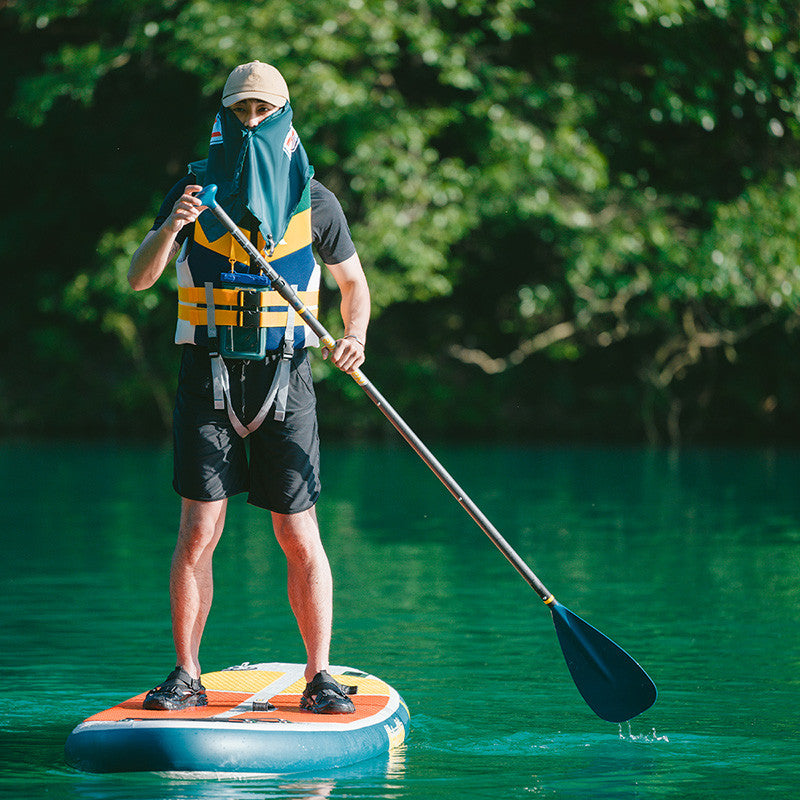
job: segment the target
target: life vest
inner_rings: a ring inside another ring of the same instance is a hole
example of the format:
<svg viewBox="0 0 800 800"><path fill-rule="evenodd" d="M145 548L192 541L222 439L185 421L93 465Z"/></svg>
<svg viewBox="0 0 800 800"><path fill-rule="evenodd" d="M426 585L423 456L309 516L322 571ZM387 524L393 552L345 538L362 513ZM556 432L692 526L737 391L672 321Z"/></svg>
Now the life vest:
<svg viewBox="0 0 800 800"><path fill-rule="evenodd" d="M176 263L178 288L178 318L175 337L175 343L209 346L209 323L219 339L220 352L228 358L259 357L236 350L236 343L260 338L260 347L267 352L281 349L288 331L293 348L316 347L319 343L316 335L277 292L268 288L245 288L247 274L259 273L257 265L250 265L248 255L229 233L212 242L206 237L201 226L196 224ZM241 228L275 270L293 287L308 308L317 316L319 299L320 269L313 257L312 247L310 179L291 217L284 236L279 243L266 242L257 227L252 231Z"/></svg>
<svg viewBox="0 0 800 800"><path fill-rule="evenodd" d="M178 282L178 318L175 343L209 347L215 409L226 409L233 428L243 437L255 431L273 408L275 420L282 421L286 414L290 367L295 349L316 346L319 340L293 308L258 273L258 265L249 263L249 256L208 209L197 219L176 263ZM219 185L218 202L229 212L246 237L301 298L308 309L317 314L320 276L312 251L310 183L313 170L292 123L292 110L288 103L254 128L245 128L230 109L221 107L212 129L208 158L189 165L199 183ZM262 359L272 352L278 360L273 381L255 418L247 425L237 417L232 405L229 376L224 359ZM252 230L240 227L252 221Z"/></svg>

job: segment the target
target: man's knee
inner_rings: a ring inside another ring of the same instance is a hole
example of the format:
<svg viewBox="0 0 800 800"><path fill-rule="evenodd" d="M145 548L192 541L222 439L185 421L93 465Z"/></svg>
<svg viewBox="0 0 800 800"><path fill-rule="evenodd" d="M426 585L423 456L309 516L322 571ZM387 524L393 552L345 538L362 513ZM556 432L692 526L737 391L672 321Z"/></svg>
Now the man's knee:
<svg viewBox="0 0 800 800"><path fill-rule="evenodd" d="M274 532L279 544L289 560L308 561L325 554L322 548L314 507L296 514L286 515L276 513L272 514Z"/></svg>
<svg viewBox="0 0 800 800"><path fill-rule="evenodd" d="M175 558L191 563L195 563L203 557L212 553L221 532L221 526L224 520L224 506L219 502L210 503L206 502L184 500L182 510L177 543L175 553Z"/></svg>

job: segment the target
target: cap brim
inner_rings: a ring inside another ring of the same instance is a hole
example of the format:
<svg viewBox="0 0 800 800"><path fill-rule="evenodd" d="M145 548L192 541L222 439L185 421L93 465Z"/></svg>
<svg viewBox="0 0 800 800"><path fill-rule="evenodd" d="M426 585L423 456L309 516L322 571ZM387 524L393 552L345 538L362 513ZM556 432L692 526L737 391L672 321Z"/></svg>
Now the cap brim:
<svg viewBox="0 0 800 800"><path fill-rule="evenodd" d="M288 98L280 95L254 91L246 91L233 94L223 98L222 102L223 106L228 107L242 100L253 99L264 101L281 108L288 102Z"/></svg>

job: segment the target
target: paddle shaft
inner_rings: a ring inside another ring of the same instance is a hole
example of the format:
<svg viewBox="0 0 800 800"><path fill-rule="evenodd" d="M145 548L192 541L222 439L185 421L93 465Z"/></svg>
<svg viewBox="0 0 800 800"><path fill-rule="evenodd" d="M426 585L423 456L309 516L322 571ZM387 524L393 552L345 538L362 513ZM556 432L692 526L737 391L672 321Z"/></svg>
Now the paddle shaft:
<svg viewBox="0 0 800 800"><path fill-rule="evenodd" d="M541 581L438 460L400 415L383 396L359 368L348 373L406 441L444 485L457 501L524 579L548 605L555 599ZM330 351L335 347L335 340L320 321L313 315L286 281L269 263L215 200L216 189L209 186L202 190L197 196L226 227L237 242L258 264L271 282L272 286L294 309L319 338L322 345Z"/></svg>

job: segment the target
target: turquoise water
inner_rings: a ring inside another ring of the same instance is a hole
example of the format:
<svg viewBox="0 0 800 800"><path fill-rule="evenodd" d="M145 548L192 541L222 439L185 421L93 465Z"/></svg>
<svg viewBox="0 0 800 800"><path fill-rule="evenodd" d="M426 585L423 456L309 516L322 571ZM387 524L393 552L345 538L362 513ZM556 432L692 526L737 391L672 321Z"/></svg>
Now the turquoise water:
<svg viewBox="0 0 800 800"><path fill-rule="evenodd" d="M412 452L403 446L324 450L325 489L319 515L337 584L333 660L371 671L397 686L412 711L412 733L400 753L336 773L267 779L185 780L155 775L86 775L63 763L63 741L80 719L153 685L172 665L166 583L178 502L170 487L171 455L167 449L109 444L7 443L0 447L0 522L4 545L0 573L0 795L21 798L197 799L262 798L742 798L796 797L800 684L800 454L726 450L673 453L634 449L434 448L439 458L561 601L631 652L656 681L661 695L653 708L623 727L597 719L580 698L567 672L548 613L542 603ZM285 565L261 512L235 501L215 563L217 593L202 652L206 671L247 660L304 660L285 594Z"/></svg>

